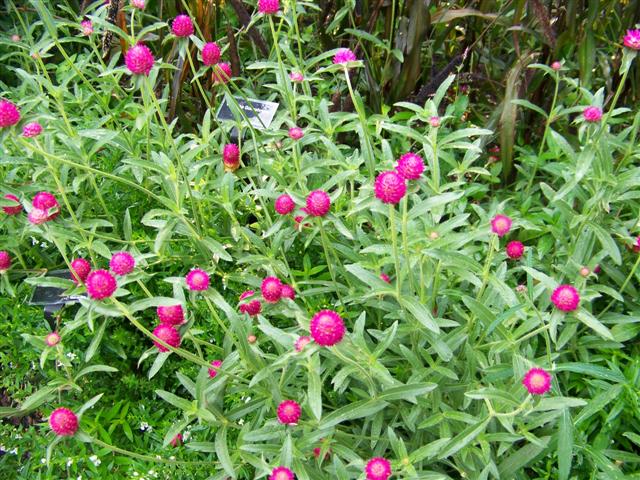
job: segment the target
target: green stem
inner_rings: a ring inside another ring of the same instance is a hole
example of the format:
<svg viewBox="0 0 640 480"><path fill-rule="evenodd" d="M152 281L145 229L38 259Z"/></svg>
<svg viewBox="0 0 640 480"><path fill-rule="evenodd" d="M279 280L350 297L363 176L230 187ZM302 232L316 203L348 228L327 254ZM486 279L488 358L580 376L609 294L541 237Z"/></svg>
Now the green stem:
<svg viewBox="0 0 640 480"><path fill-rule="evenodd" d="M108 444L96 438L92 438L90 442L99 446L120 454L134 458L147 461L166 464L189 465L212 465L218 463L213 461L184 461L161 458L154 456L141 454Z"/></svg>
<svg viewBox="0 0 640 480"><path fill-rule="evenodd" d="M408 239L408 195L405 195L402 201L402 237L404 254L407 264L408 269L409 283L412 289L414 285L413 269L410 263L412 257L410 254Z"/></svg>
<svg viewBox="0 0 640 480"><path fill-rule="evenodd" d="M332 260L329 253L329 243L324 230L323 226L323 222L322 218L319 218L319 226L323 248L328 269L333 282L335 290L341 305L345 305L341 297L334 269Z"/></svg>
<svg viewBox="0 0 640 480"><path fill-rule="evenodd" d="M624 281L619 291L622 295L625 289L630 281L634 276L637 269L640 264L640 253L638 253L636 261L628 275ZM598 317L600 317L606 313L612 306L616 299L612 299L608 304L603 311L599 313Z"/></svg>
<svg viewBox="0 0 640 480"><path fill-rule="evenodd" d="M345 77L349 92L360 121L363 135L367 151L366 161L369 172L370 178L373 179L375 174L373 148L370 142L365 112L361 111L359 102L357 102L353 88L350 79L348 68L345 65L344 70Z"/></svg>
<svg viewBox="0 0 640 480"><path fill-rule="evenodd" d="M398 250L398 245L396 224L395 217L395 208L394 204L389 204L390 234L391 232L393 253L395 262L396 276L396 294L399 301L400 297L401 287L402 281L402 277L400 265L400 258Z"/></svg>

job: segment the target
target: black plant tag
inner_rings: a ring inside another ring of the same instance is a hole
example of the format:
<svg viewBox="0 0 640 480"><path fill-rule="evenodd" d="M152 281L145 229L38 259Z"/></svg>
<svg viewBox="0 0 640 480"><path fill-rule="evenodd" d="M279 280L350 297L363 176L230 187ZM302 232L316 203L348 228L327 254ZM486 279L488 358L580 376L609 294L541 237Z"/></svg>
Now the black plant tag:
<svg viewBox="0 0 640 480"><path fill-rule="evenodd" d="M44 306L44 314L46 319L51 322L54 313L66 305L78 303L80 299L87 295L64 295L65 289L49 286L37 285L29 302L32 305L40 305ZM72 279L71 274L69 270L56 270L48 272L47 277L52 277L66 279Z"/></svg>
<svg viewBox="0 0 640 480"><path fill-rule="evenodd" d="M234 121L239 120L246 121L255 128L261 130L267 129L272 122L279 105L278 103L253 99L245 99L238 97L234 98L243 114L238 113L235 105L230 106L226 98L221 104L216 115L218 120L229 120Z"/></svg>

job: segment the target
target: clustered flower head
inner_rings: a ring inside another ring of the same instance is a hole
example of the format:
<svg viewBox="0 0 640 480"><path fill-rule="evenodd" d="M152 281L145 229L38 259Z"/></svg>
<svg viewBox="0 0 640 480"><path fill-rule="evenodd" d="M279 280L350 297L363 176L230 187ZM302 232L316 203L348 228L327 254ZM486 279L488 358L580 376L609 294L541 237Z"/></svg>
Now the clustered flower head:
<svg viewBox="0 0 640 480"><path fill-rule="evenodd" d="M145 1L143 0L131 0L131 5L132 7L137 9L142 10L145 8Z"/></svg>
<svg viewBox="0 0 640 480"><path fill-rule="evenodd" d="M209 66L215 65L219 60L221 56L221 51L216 42L210 42L205 44L202 50L202 57L204 65Z"/></svg>
<svg viewBox="0 0 640 480"><path fill-rule="evenodd" d="M265 278L262 282L261 287L261 291L262 295L266 302L271 303L277 303L280 299L282 295L282 284L280 280L276 277L269 276Z"/></svg>
<svg viewBox="0 0 640 480"><path fill-rule="evenodd" d="M268 15L275 14L279 11L279 0L258 0L258 9L259 13Z"/></svg>
<svg viewBox="0 0 640 480"><path fill-rule="evenodd" d="M392 473L391 466L390 462L386 459L381 457L375 457L368 461L365 467L366 479L369 480L388 480Z"/></svg>
<svg viewBox="0 0 640 480"><path fill-rule="evenodd" d="M295 350L298 352L302 351L306 345L310 343L312 341L311 337L307 336L301 336L296 340L295 345Z"/></svg>
<svg viewBox="0 0 640 480"><path fill-rule="evenodd" d="M132 272L135 267L135 261L132 255L127 252L116 252L112 257L109 264L111 271L118 275L123 276L128 274Z"/></svg>
<svg viewBox="0 0 640 480"><path fill-rule="evenodd" d="M281 215L286 215L292 212L295 208L295 204L292 198L287 194L281 194L275 201L274 207L276 212Z"/></svg>
<svg viewBox="0 0 640 480"><path fill-rule="evenodd" d="M297 127L291 127L289 130L288 134L291 139L296 140L303 138L304 134L303 130L299 127L295 126Z"/></svg>
<svg viewBox="0 0 640 480"><path fill-rule="evenodd" d="M127 50L125 57L125 63L130 72L136 75L144 75L148 76L153 66L154 58L150 49L146 45L139 43Z"/></svg>
<svg viewBox="0 0 640 480"><path fill-rule="evenodd" d="M4 251L0 251L0 273L3 273L11 267L11 263L12 263L10 255L8 252L3 250Z"/></svg>
<svg viewBox="0 0 640 480"><path fill-rule="evenodd" d="M176 447L183 445L183 435L180 433L179 433L175 435L170 442L170 445L175 448Z"/></svg>
<svg viewBox="0 0 640 480"><path fill-rule="evenodd" d="M158 306L156 310L157 315L161 323L173 326L177 325L181 325L184 321L184 312L181 304L176 305L166 306Z"/></svg>
<svg viewBox="0 0 640 480"><path fill-rule="evenodd" d="M436 128L440 126L441 125L441 121L439 117L437 116L431 116L429 122L432 127Z"/></svg>
<svg viewBox="0 0 640 480"><path fill-rule="evenodd" d="M584 109L583 114L584 118L587 122L594 123L599 122L603 116L603 112L599 107L595 106L589 106Z"/></svg>
<svg viewBox="0 0 640 480"><path fill-rule="evenodd" d="M396 168L397 173L406 180L416 180L421 176L425 168L423 158L413 153L409 152L402 155L399 159Z"/></svg>
<svg viewBox="0 0 640 480"><path fill-rule="evenodd" d="M385 171L378 175L375 181L374 186L375 196L384 203L391 204L395 204L399 203L406 193L407 186L404 178L400 174L395 171Z"/></svg>
<svg viewBox="0 0 640 480"><path fill-rule="evenodd" d="M188 37L194 33L194 26L192 21L189 16L184 14L180 14L173 20L172 25L172 32L175 36L180 37Z"/></svg>
<svg viewBox="0 0 640 480"><path fill-rule="evenodd" d="M517 259L521 258L524 252L524 246L522 242L518 241L512 241L507 244L506 249L506 253L509 258L513 259Z"/></svg>
<svg viewBox="0 0 640 480"><path fill-rule="evenodd" d="M91 265L86 259L82 258L78 258L73 260L70 264L71 268L72 280L77 284L85 282L88 276L91 271Z"/></svg>
<svg viewBox="0 0 640 480"><path fill-rule="evenodd" d="M498 214L491 221L491 227L492 231L500 237L504 236L510 231L512 224L512 220L508 217L504 215Z"/></svg>
<svg viewBox="0 0 640 480"><path fill-rule="evenodd" d="M291 72L289 75L289 77L292 82L299 83L303 81L304 79L304 77L302 73L298 72Z"/></svg>
<svg viewBox="0 0 640 480"><path fill-rule="evenodd" d="M229 63L223 62L215 64L212 75L212 79L215 84L223 84L227 83L232 76L232 72L231 67Z"/></svg>
<svg viewBox="0 0 640 480"><path fill-rule="evenodd" d="M287 425L292 425L297 423L301 415L301 408L299 404L295 401L291 400L285 400L279 404L277 411L277 416L280 423Z"/></svg>
<svg viewBox="0 0 640 480"><path fill-rule="evenodd" d="M551 301L559 310L567 312L575 311L579 307L580 297L578 292L572 285L564 284L558 286L553 292L551 296Z"/></svg>
<svg viewBox="0 0 640 480"><path fill-rule="evenodd" d="M209 288L210 280L209 276L204 270L200 269L192 269L187 275L185 279L188 288L193 291L204 291Z"/></svg>
<svg viewBox="0 0 640 480"><path fill-rule="evenodd" d="M281 298L286 298L291 300L295 300L295 290L290 285L284 284L282 285L281 294Z"/></svg>
<svg viewBox="0 0 640 480"><path fill-rule="evenodd" d="M357 60L356 56L354 52L347 48L340 48L336 53L333 58L333 64L339 64L344 65L350 62L353 62Z"/></svg>
<svg viewBox="0 0 640 480"><path fill-rule="evenodd" d="M32 138L37 136L41 134L43 130L43 128L41 124L37 122L31 122L24 125L22 133L23 137L28 138Z"/></svg>
<svg viewBox="0 0 640 480"><path fill-rule="evenodd" d="M273 469L273 470L270 476L269 475L269 480L294 480L295 476L291 470L285 467L277 467Z"/></svg>
<svg viewBox="0 0 640 480"><path fill-rule="evenodd" d="M61 338L58 332L50 332L45 338L45 342L47 346L52 347L56 345L60 342Z"/></svg>
<svg viewBox="0 0 640 480"><path fill-rule="evenodd" d="M262 305L260 301L255 299L248 302L239 304L239 311L242 313L246 313L251 316L257 316L261 311ZM252 290L247 290L240 295L240 301L252 296L256 293Z"/></svg>
<svg viewBox="0 0 640 480"><path fill-rule="evenodd" d="M8 194L4 195L5 199L14 201L18 205L12 206L3 206L2 209L6 214L11 215L17 215L22 212L23 208L18 197L12 194Z"/></svg>
<svg viewBox="0 0 640 480"><path fill-rule="evenodd" d="M233 172L239 168L240 156L240 151L238 145L233 143L229 143L224 145L223 150L223 158L224 170L228 172Z"/></svg>
<svg viewBox="0 0 640 480"><path fill-rule="evenodd" d="M343 319L335 311L329 310L322 310L315 314L310 323L310 330L313 340L321 346L332 346L338 343L343 339L346 330Z"/></svg>
<svg viewBox="0 0 640 480"><path fill-rule="evenodd" d="M165 324L160 324L152 331L153 335L172 347L177 348L180 346L181 340L180 334L174 326ZM170 350L157 341L154 340L154 344L160 352L166 352Z"/></svg>
<svg viewBox="0 0 640 480"><path fill-rule="evenodd" d="M78 418L74 412L66 408L56 408L51 414L49 418L49 424L52 430L59 436L72 436L78 431Z"/></svg>
<svg viewBox="0 0 640 480"><path fill-rule="evenodd" d="M208 373L210 378L212 379L216 377L218 373L218 368L222 365L222 361L220 360L214 360L212 361L211 362L212 368L208 369Z"/></svg>
<svg viewBox="0 0 640 480"><path fill-rule="evenodd" d="M549 391L551 387L551 375L543 369L539 368L531 368L525 375L522 381L523 384L529 393L533 395L541 395Z"/></svg>
<svg viewBox="0 0 640 480"><path fill-rule="evenodd" d="M80 23L83 35L88 36L90 36L93 32L93 26L91 20L85 20Z"/></svg>
<svg viewBox="0 0 640 480"><path fill-rule="evenodd" d="M93 300L101 300L105 298L111 297L117 288L117 283L115 278L106 270L95 270L88 275L85 282L88 294Z"/></svg>
<svg viewBox="0 0 640 480"><path fill-rule="evenodd" d="M16 105L6 100L0 100L0 128L4 128L12 126L18 123L21 117L19 110Z"/></svg>
<svg viewBox="0 0 640 480"><path fill-rule="evenodd" d="M551 64L551 68L556 71L557 71L561 70L562 66L562 65L560 61L555 61Z"/></svg>
<svg viewBox="0 0 640 480"><path fill-rule="evenodd" d="M331 205L331 201L329 195L325 191L321 190L314 190L307 195L306 202L306 214L317 217L326 215L329 211Z"/></svg>
<svg viewBox="0 0 640 480"><path fill-rule="evenodd" d="M625 47L635 50L640 50L640 29L629 29L626 34L623 38L623 42Z"/></svg>
<svg viewBox="0 0 640 480"><path fill-rule="evenodd" d="M382 280L387 283L390 283L390 278L386 273L382 272L379 276L381 280Z"/></svg>

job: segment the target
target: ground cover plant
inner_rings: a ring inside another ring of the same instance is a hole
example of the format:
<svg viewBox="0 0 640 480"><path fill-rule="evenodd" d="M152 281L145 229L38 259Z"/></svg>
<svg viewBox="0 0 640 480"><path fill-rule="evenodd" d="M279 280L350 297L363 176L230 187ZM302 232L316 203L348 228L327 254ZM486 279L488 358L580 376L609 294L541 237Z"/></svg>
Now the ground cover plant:
<svg viewBox="0 0 640 480"><path fill-rule="evenodd" d="M0 208L0 369L0 473L3 478L28 478L393 479L636 478L640 461L638 339L639 330L640 196L637 95L639 35L637 2L355 2L143 2L9 2L4 6L0 42ZM79 300L48 317L28 302L36 286L60 287ZM247 98L279 103L270 126L250 124ZM232 111L232 121L217 118L223 103ZM70 272L64 279L46 274L60 269Z"/></svg>

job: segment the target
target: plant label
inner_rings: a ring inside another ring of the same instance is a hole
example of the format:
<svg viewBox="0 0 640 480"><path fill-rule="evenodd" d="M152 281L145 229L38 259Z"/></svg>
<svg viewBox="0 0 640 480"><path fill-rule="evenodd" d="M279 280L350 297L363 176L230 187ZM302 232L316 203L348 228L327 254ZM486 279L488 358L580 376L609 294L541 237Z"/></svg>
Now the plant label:
<svg viewBox="0 0 640 480"><path fill-rule="evenodd" d="M238 97L233 97L237 105L230 105L227 99L224 100L218 110L216 117L219 120L228 120L235 121L240 118L243 122L248 122L250 125L259 130L264 130L268 128L272 122L279 105L278 103L253 99L245 99Z"/></svg>

